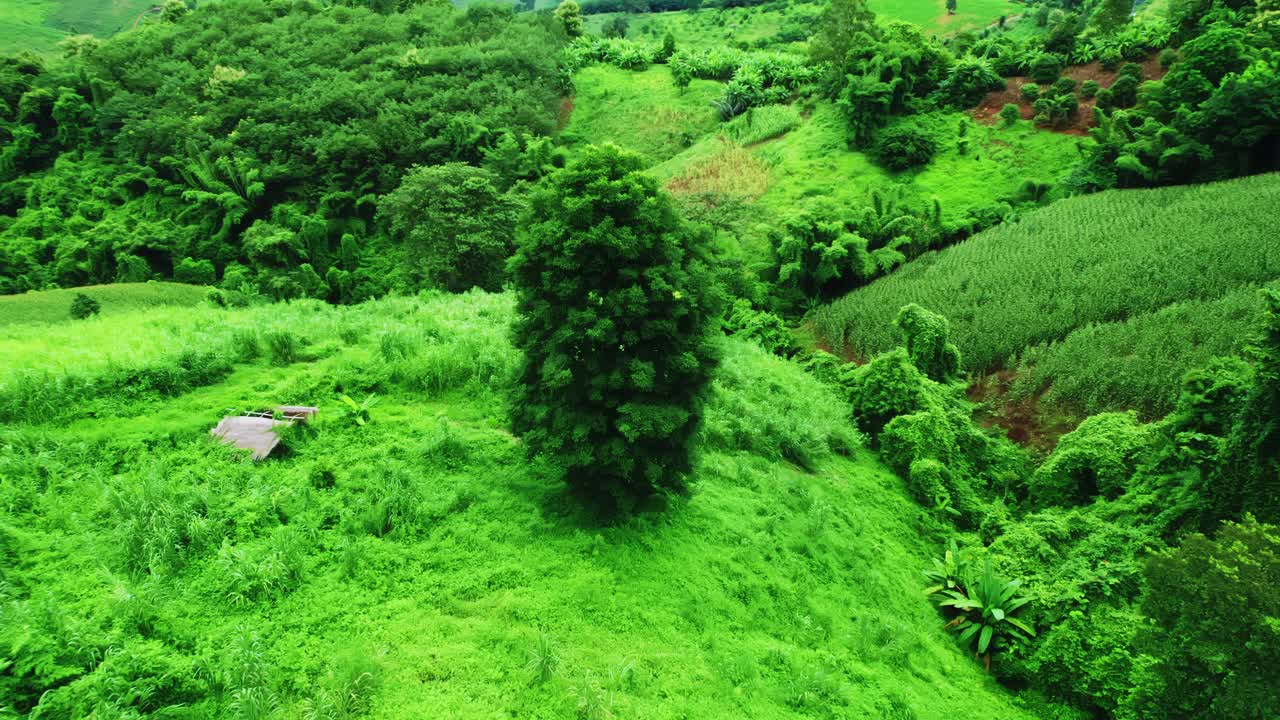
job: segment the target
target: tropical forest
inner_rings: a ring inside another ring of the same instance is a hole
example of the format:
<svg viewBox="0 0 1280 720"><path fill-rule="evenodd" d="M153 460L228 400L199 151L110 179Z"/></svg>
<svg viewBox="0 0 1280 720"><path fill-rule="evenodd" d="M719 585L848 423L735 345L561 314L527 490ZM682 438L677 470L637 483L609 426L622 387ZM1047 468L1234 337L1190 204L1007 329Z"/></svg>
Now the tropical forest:
<svg viewBox="0 0 1280 720"><path fill-rule="evenodd" d="M0 720L846 720L1280 720L1280 0L0 0Z"/></svg>

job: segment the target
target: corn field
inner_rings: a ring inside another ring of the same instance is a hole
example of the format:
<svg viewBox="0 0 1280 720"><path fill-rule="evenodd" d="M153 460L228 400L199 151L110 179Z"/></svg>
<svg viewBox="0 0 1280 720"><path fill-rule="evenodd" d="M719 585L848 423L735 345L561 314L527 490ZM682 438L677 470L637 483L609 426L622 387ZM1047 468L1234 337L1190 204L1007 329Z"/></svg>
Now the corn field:
<svg viewBox="0 0 1280 720"><path fill-rule="evenodd" d="M901 270L810 314L815 331L837 349L847 349L865 358L899 344L892 321L900 306L915 302L947 316L952 324L952 336L964 355L965 366L970 372L1012 366L1025 348L1061 340L1077 329L1096 324L1116 323L1153 313L1174 303L1215 300L1239 288L1280 279L1280 175L1273 174L1202 186L1112 192L1069 199L978 235L958 245L920 258ZM1240 318L1239 333L1248 333L1247 318Z"/></svg>

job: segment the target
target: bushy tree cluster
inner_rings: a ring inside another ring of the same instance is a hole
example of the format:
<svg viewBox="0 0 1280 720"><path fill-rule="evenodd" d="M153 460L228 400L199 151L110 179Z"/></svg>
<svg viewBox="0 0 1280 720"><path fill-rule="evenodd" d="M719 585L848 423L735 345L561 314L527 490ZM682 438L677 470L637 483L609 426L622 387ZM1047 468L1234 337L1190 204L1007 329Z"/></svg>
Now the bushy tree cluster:
<svg viewBox="0 0 1280 720"><path fill-rule="evenodd" d="M52 286L157 278L210 282L209 268L228 285L248 284L275 297L310 296L345 302L417 284L415 263L403 263L402 230L389 227L396 212L378 213L382 202L417 192L407 187L395 194L410 167L458 162L489 167L500 190L540 174L549 160L535 139L553 132L560 87L558 51L563 33L552 20L487 6L461 11L438 3L371 9L271 0L228 0L100 41L68 45L68 57L44 62L32 58L0 60L0 258L0 293ZM495 212L486 233L509 232L510 216ZM470 213L454 218L475 228L486 216Z"/></svg>
<svg viewBox="0 0 1280 720"><path fill-rule="evenodd" d="M1213 0L1207 13L1182 26L1186 41L1166 77L1140 87L1141 74L1131 71L1121 76L1111 88L1099 92L1099 107L1110 111L1099 116L1099 127L1093 130L1086 163L1077 176L1077 184L1086 189L1166 185L1256 173L1280 168L1280 131L1274 119L1280 111L1280 49L1275 38L1261 31L1253 21L1266 12L1260 8Z"/></svg>

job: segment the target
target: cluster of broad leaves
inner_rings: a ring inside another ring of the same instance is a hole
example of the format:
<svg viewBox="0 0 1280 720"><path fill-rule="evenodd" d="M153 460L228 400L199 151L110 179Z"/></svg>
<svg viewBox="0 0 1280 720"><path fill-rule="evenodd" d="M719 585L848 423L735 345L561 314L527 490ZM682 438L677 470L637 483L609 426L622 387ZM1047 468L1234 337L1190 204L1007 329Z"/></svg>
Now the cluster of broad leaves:
<svg viewBox="0 0 1280 720"><path fill-rule="evenodd" d="M428 2L386 15L359 8L308 2L230 0L102 41L87 39L67 44L65 58L44 61L28 56L0 62L0 292L165 277L206 284L220 280L233 289L245 287L279 298L306 296L348 302L414 284L419 268L405 260L389 221L377 215L383 196L395 191L409 168L458 161L480 166L496 155L493 183L504 188L518 180L519 157L532 140L553 131L561 83L558 64L562 35L555 22L490 6L458 11L446 3Z"/></svg>

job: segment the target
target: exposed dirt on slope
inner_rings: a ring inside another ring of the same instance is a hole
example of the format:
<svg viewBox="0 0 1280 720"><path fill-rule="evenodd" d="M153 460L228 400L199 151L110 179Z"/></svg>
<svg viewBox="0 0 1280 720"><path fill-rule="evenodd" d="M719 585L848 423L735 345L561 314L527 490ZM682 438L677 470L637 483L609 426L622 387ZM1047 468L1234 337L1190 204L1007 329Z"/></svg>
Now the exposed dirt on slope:
<svg viewBox="0 0 1280 720"><path fill-rule="evenodd" d="M1014 398L1010 392L1016 381L1016 371L999 370L991 373L974 376L966 392L968 399L978 405L973 418L983 427L999 427L1005 431L1010 440L1036 453L1046 455L1053 450L1061 436L1074 430L1082 419L1043 402L1044 391L1030 397Z"/></svg>
<svg viewBox="0 0 1280 720"><path fill-rule="evenodd" d="M1018 76L1006 79L1006 87L988 94L969 114L977 120L991 125L1000 121L998 114L1006 104L1014 104L1019 107L1022 119L1031 120L1035 115L1032 104L1023 100L1021 93L1022 85L1034 82L1029 76ZM1068 135L1085 136L1089 128L1095 127L1094 111L1096 99L1081 99L1079 110L1070 122L1049 126L1044 129ZM1068 66L1062 76L1071 78L1079 84L1092 79L1103 88L1109 88L1116 80L1118 72L1105 69L1099 61L1084 65ZM1153 53L1141 62L1144 80L1161 80L1168 71L1158 63L1157 55Z"/></svg>

